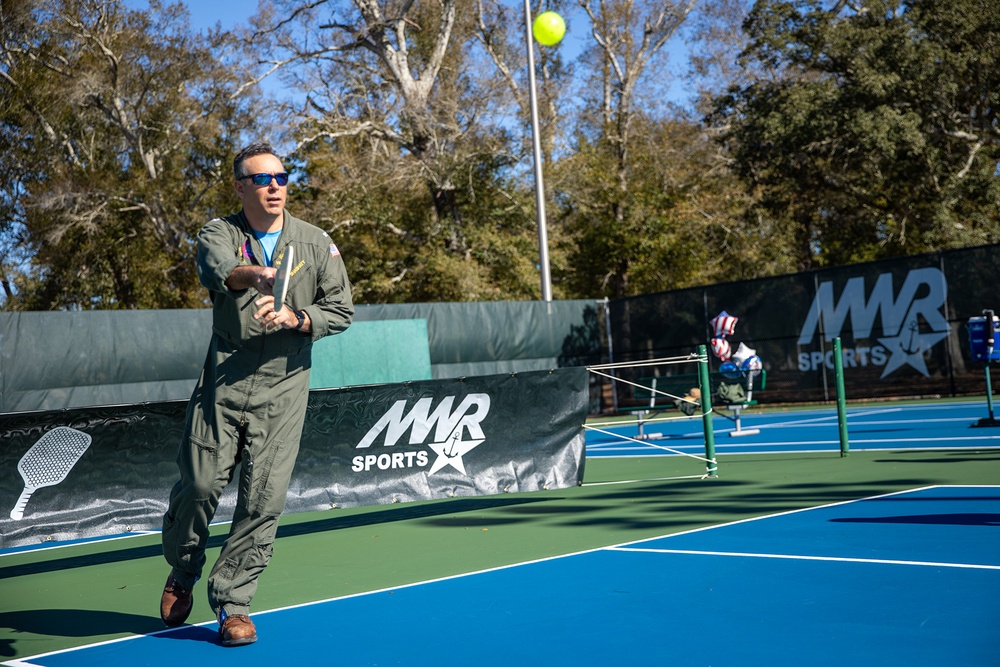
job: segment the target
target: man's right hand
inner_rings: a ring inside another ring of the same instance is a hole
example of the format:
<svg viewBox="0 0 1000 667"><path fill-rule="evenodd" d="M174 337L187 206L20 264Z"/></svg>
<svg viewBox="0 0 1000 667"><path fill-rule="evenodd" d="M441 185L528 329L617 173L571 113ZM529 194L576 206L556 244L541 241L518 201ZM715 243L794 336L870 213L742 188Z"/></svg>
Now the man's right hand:
<svg viewBox="0 0 1000 667"><path fill-rule="evenodd" d="M228 288L234 291L239 291L254 287L261 295L273 296L273 286L277 272L276 268L246 265L235 267L225 282Z"/></svg>

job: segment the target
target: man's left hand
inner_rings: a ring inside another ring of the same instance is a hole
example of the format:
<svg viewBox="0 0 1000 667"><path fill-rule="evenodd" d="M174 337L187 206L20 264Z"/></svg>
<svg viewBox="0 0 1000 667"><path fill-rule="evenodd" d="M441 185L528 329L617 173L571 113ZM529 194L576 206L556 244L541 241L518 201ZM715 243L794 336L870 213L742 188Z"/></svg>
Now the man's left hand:
<svg viewBox="0 0 1000 667"><path fill-rule="evenodd" d="M261 322L266 332L274 331L280 328L293 329L297 327L299 322L295 313L286 303L277 313L274 309L274 296L265 296L258 299L253 303L260 309L255 313L254 317Z"/></svg>

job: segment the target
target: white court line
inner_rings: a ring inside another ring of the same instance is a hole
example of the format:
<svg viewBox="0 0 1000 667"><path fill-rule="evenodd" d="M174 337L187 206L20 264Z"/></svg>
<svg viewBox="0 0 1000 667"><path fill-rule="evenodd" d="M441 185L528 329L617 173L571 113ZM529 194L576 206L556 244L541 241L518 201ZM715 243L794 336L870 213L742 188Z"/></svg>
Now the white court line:
<svg viewBox="0 0 1000 667"><path fill-rule="evenodd" d="M862 426L908 424L913 425L912 421L904 419L867 421L857 419L869 416L901 411L901 407L893 410L879 411L873 411L862 413L847 413L846 418L848 426ZM763 428L776 429L800 426L810 424L815 424L835 426L837 421L837 414L808 419L760 424L754 424L754 428ZM975 421L975 417L923 418L919 420L921 424L936 423L970 423ZM744 415L746 416L767 418L768 414L764 413L759 415Z"/></svg>
<svg viewBox="0 0 1000 667"><path fill-rule="evenodd" d="M864 559L837 557L800 556L773 554L665 549L643 548L634 545L712 530L740 524L863 502L871 500L876 500L917 493L934 489L965 488L1000 489L999 485L931 485L923 487L823 505L780 512L666 535L656 538L648 538L606 548L615 551L630 551L656 553L672 553L702 555L713 555L735 557L752 557L797 560L811 560L890 564L977 569L1000 570L1000 565L989 565L902 561L879 559Z"/></svg>
<svg viewBox="0 0 1000 667"><path fill-rule="evenodd" d="M976 405L971 403L964 403L941 406L900 406L855 412L849 410L846 417L850 429L852 420L877 415L919 410L923 412L929 409L945 409L952 408L956 405ZM759 429L765 428L772 429L793 428L808 424L835 425L838 418L835 411L833 414L824 414L820 416L788 421L768 422L760 424L754 423L753 427ZM972 417L956 417L952 418L921 418L921 423L946 423L975 421ZM857 426L891 425L910 422L901 420L863 421L852 425ZM680 438L704 436L704 431L694 431L670 436ZM758 415L745 415L745 417L760 417L765 419L775 416L766 412ZM616 433L603 431L599 429L590 429L620 438L627 438ZM635 426L636 422L629 422L614 426L617 428ZM736 429L716 429L715 433L728 433ZM977 439L958 436L951 439ZM827 444L812 442L795 444ZM677 417L668 420L677 421ZM654 423L653 419L647 423ZM839 439L835 444L839 444Z"/></svg>
<svg viewBox="0 0 1000 667"><path fill-rule="evenodd" d="M848 410L846 416L849 425L854 420L875 415L916 411L925 412L929 410L951 409L957 406L972 406L978 404L968 403L928 406L900 406L860 411ZM826 414L816 417L756 425L754 427L780 428L813 423L830 422L836 422L837 416L835 411L831 414ZM936 422L967 422L975 419L971 417L954 417L952 418L920 418L921 423ZM880 425L906 423L906 420L889 420L885 421L863 421L863 425ZM763 412L759 414L744 415L755 417L773 417L774 413Z"/></svg>
<svg viewBox="0 0 1000 667"><path fill-rule="evenodd" d="M785 421L765 425L769 427L777 427L794 426L818 422L831 421L836 421L838 417L835 411L832 415L827 415L814 418L789 421ZM903 408L889 408L857 413L847 413L847 419L849 420L853 417L862 417L875 414L883 414L901 411ZM768 417L767 412L759 416Z"/></svg>
<svg viewBox="0 0 1000 667"><path fill-rule="evenodd" d="M823 505L792 510L719 524L655 537L649 537L624 543L542 558L417 582L347 595L254 612L255 616L296 609L364 596L411 588L423 585L452 580L534 564L592 553L621 550L632 545L655 540L702 532L709 530L776 517L860 502L866 500L873 500L938 488L1000 488L993 485L931 485L923 487ZM210 621L202 623L163 630L149 634L135 635L58 650L0 663L10 667L40 667L30 661L54 655L76 651L178 631L184 628L199 627L214 625L217 621Z"/></svg>
<svg viewBox="0 0 1000 667"><path fill-rule="evenodd" d="M667 451L675 454L692 458L708 463L714 463L702 456L691 454L678 449L658 444L651 439L645 440L638 440L637 437L632 437L599 428L584 426L587 429L618 438L622 441L635 443L641 445L663 451Z"/></svg>
<svg viewBox="0 0 1000 667"><path fill-rule="evenodd" d="M908 442L947 442L959 440L963 442L968 441L993 441L1000 440L1000 435L996 436L967 436L957 435L950 437L938 437L918 438L914 437L904 438L896 438L850 439L850 444L879 443ZM807 444L810 442L806 440L803 444Z"/></svg>
<svg viewBox="0 0 1000 667"><path fill-rule="evenodd" d="M42 543L37 546L33 545L21 545L0 550L0 558L8 556L39 553L45 551L94 544L102 544L107 542L142 537L153 534L160 534L160 530L143 530L141 531L133 531L129 533L95 537L78 540L71 540L47 546Z"/></svg>
<svg viewBox="0 0 1000 667"><path fill-rule="evenodd" d="M814 556L733 552L668 549L622 547L613 549L616 551L673 554L703 555L712 556L758 558L793 560L839 562L874 564L905 565L931 567L946 567L964 569L1000 570L1000 565L988 565L894 560L838 557Z"/></svg>
<svg viewBox="0 0 1000 667"><path fill-rule="evenodd" d="M839 447L839 440L828 439L824 440L811 439L802 441L764 441L722 442L716 441L715 446L716 450L727 449L740 449L750 447L760 449L773 449L775 453L786 453L782 448L801 446L812 446L835 445ZM863 439L851 438L849 444L853 447L857 445L889 443L936 443L960 441L967 442L1000 441L1000 435L992 436L957 436L948 437L902 438L883 438ZM597 452L643 450L643 447L626 447L619 443L614 446L587 446L592 451ZM698 449L703 449L703 444L691 444L685 445L677 444L673 449L693 448ZM971 449L973 445L963 445L956 448L963 449ZM645 445L645 442L637 442L638 445ZM770 453L766 451L759 451L755 453ZM729 431L716 431L723 434ZM997 445L988 445L992 447Z"/></svg>
<svg viewBox="0 0 1000 667"><path fill-rule="evenodd" d="M609 547L606 549L616 549L652 541L697 533L720 528L800 513L858 503L864 501L881 499L940 488L969 488L1000 489L999 485L933 485L850 500L842 501L810 507L802 508L742 519L730 522L663 535L659 537L645 538Z"/></svg>
<svg viewBox="0 0 1000 667"><path fill-rule="evenodd" d="M903 442L944 442L959 441L963 442L972 441L993 441L1000 440L1000 435L957 435L953 436L917 437L893 438L850 438L850 444L865 444ZM830 439L824 440L811 439L796 441L747 441L743 443L721 443L716 440L716 448L725 447L743 447L747 446L760 447L781 447L803 445L839 444L839 440ZM697 442L688 445L678 444L677 447L698 447ZM608 449L607 445L622 444L620 443L604 443L604 449ZM730 431L719 429L715 433L727 433ZM597 445L591 445L587 448L597 449ZM647 444L641 441L635 441L639 444ZM669 437L663 439L669 441Z"/></svg>
<svg viewBox="0 0 1000 667"><path fill-rule="evenodd" d="M925 418L921 417L918 424L939 423L962 422L971 424L978 419L973 417L939 418ZM908 424L911 425L915 422L903 420L882 420L880 421L861 421L854 424L856 426L883 425ZM851 424L850 416L848 416L848 423Z"/></svg>
<svg viewBox="0 0 1000 667"><path fill-rule="evenodd" d="M801 449L765 452L750 450L718 451L721 446L716 446L717 454L723 454L728 457L737 457L766 454L830 454L838 450L832 449ZM856 449L859 452L869 453L884 452L903 452L928 451L919 448L891 447L868 447ZM603 458L625 459L638 458L645 458L661 456L673 456L669 454L656 454L652 455L646 453L642 454L616 454L604 456ZM948 452L953 453L967 451L975 448L967 446L939 446L933 448L933 451ZM980 446L978 450L989 450L1000 449L1000 444ZM723 446L735 448L740 447L740 444ZM839 447L839 442L831 443Z"/></svg>
<svg viewBox="0 0 1000 667"><path fill-rule="evenodd" d="M897 406L899 410L912 411L941 410L951 410L955 408L976 407L978 408L982 406L982 403L975 401L962 401L951 403L933 403L913 405L903 405ZM984 396L983 401L986 401Z"/></svg>
<svg viewBox="0 0 1000 667"><path fill-rule="evenodd" d="M927 443L959 441L963 442L972 441L995 441L1000 440L1000 435L994 436L957 436L926 437L922 438L917 437L897 438L876 438L866 439L850 438L849 442L852 447L857 444L904 443ZM741 446L773 447L782 447L802 445L814 445L835 444L839 446L839 440L824 440L787 441L775 442L747 442ZM738 447L741 443L731 444L716 442L716 448L727 447Z"/></svg>
<svg viewBox="0 0 1000 667"><path fill-rule="evenodd" d="M647 479L621 480L601 482L584 483L580 486L589 487L604 486L626 484L651 482L680 480L689 479L704 479L704 475L690 475L686 476L668 477L653 478Z"/></svg>
<svg viewBox="0 0 1000 667"><path fill-rule="evenodd" d="M365 596L401 590L488 573L585 554L605 551L609 547L597 547L576 552L542 558L432 579L340 596L253 612L252 616L257 617L273 613L292 610ZM217 625L216 620L193 624L186 624L176 628L169 628L146 634L139 634L102 641L25 657L25 658L2 662L0 664L9 667L43 667L30 661L56 655L150 637L154 637L196 627L203 627Z"/></svg>

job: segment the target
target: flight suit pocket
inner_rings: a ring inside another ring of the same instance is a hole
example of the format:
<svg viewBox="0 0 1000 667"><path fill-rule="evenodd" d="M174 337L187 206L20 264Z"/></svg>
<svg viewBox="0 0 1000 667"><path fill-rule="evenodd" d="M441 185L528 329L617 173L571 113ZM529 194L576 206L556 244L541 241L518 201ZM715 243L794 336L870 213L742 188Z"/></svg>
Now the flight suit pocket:
<svg viewBox="0 0 1000 667"><path fill-rule="evenodd" d="M254 544L248 555L244 566L247 571L254 572L258 572L264 569L268 564L273 554L274 541L277 525L276 520L262 531L254 540Z"/></svg>
<svg viewBox="0 0 1000 667"><path fill-rule="evenodd" d="M217 483L219 468L219 446L217 442L204 440L192 435L180 448L178 456L178 466L185 481L193 488L195 497L200 501L208 500L213 497Z"/></svg>
<svg viewBox="0 0 1000 667"><path fill-rule="evenodd" d="M265 516L277 516L282 512L284 504L285 488L277 488L271 484L275 463L280 460L280 454L285 448L284 444L276 442L265 452L258 468L256 477L252 480L256 511ZM279 477L275 482L279 485L287 485L287 481ZM280 504L275 504L275 497L280 499Z"/></svg>

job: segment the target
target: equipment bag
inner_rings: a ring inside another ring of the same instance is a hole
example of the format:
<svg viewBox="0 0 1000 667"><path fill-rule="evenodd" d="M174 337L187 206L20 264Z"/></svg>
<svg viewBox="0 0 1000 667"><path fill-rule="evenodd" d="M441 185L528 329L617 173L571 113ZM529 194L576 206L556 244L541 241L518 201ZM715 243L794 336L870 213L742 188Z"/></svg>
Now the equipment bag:
<svg viewBox="0 0 1000 667"><path fill-rule="evenodd" d="M747 398L747 390L745 386L741 381L729 382L720 382L718 389L718 399L721 403L730 404L736 404L745 402Z"/></svg>

